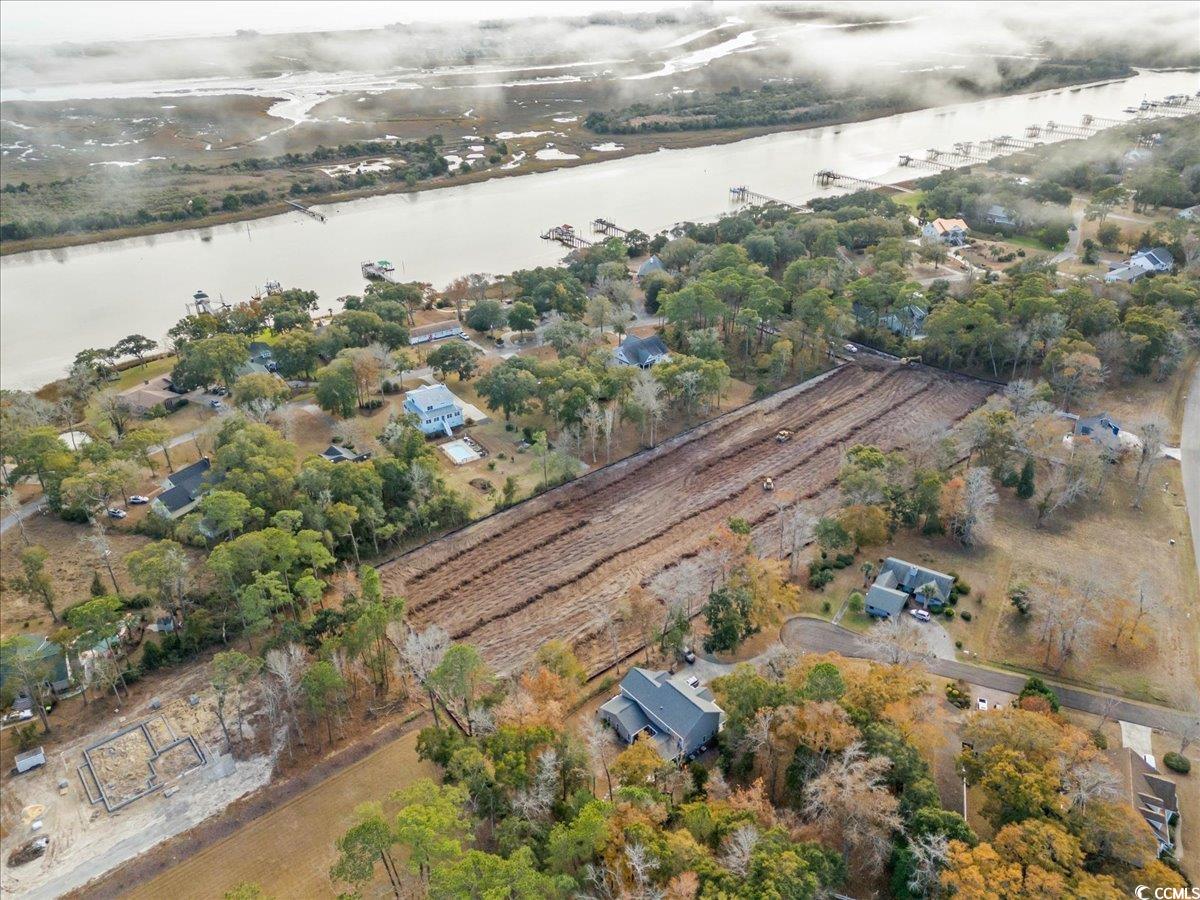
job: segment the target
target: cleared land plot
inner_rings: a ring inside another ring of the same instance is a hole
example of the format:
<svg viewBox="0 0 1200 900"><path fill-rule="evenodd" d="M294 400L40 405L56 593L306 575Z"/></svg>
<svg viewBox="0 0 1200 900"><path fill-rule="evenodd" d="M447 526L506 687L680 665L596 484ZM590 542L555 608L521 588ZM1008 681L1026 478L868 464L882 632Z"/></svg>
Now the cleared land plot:
<svg viewBox="0 0 1200 900"><path fill-rule="evenodd" d="M439 623L457 640L472 642L501 672L517 670L544 641L561 638L574 644L591 673L611 662L611 645L605 634L605 620L632 585L645 583L678 560L696 557L719 526L735 515L757 525L776 514L778 504L819 503L834 487L844 448L859 441L891 449L903 447L923 436L944 431L981 403L991 390L986 384L928 369L864 360L714 420L658 446L400 557L382 569L388 592L408 597L414 624ZM631 651L639 644L636 628L622 637L622 648ZM782 445L774 440L779 428L793 429L797 436ZM760 484L765 476L773 477L776 491L766 494Z"/></svg>

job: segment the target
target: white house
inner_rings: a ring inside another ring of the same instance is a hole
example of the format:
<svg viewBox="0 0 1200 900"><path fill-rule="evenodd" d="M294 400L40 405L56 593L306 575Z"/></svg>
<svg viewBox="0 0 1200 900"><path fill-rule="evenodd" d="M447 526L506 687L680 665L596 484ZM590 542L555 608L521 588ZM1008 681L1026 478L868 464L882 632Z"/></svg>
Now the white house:
<svg viewBox="0 0 1200 900"><path fill-rule="evenodd" d="M403 406L405 411L417 417L419 428L427 435L444 434L451 437L453 428L462 426L464 422L463 407L461 401L443 384L439 383L419 388L408 392Z"/></svg>
<svg viewBox="0 0 1200 900"><path fill-rule="evenodd" d="M1126 263L1114 266L1105 276L1105 282L1112 283L1117 282L1132 283L1146 276L1156 274L1169 274L1174 266L1174 258L1167 248L1159 247L1140 251L1131 256Z"/></svg>
<svg viewBox="0 0 1200 900"><path fill-rule="evenodd" d="M969 229L967 223L962 218L949 219L937 218L923 225L922 232L923 236L956 246L962 245L965 241Z"/></svg>

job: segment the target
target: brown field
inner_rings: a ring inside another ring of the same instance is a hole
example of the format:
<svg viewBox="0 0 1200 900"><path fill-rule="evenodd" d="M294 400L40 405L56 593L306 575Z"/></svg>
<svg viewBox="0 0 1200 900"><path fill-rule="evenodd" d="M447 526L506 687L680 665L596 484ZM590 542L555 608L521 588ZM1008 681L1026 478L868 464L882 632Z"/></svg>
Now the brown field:
<svg viewBox="0 0 1200 900"><path fill-rule="evenodd" d="M980 403L990 391L985 384L924 369L909 369L863 360L712 421L644 452L398 558L382 568L388 591L408 598L414 624L439 623L457 640L470 640L499 670L514 671L545 641L556 637L573 642L591 673L604 668L609 650L603 618L635 584L648 585L656 574L682 559L696 557L719 526L736 515L758 525L776 514L778 503L820 502L833 488L844 448L852 442L869 442L890 449L905 446L922 435L946 429ZM791 443L777 444L773 436L783 426L798 431ZM760 480L769 474L775 481L775 494L764 493ZM623 637L630 651L639 643L636 633Z"/></svg>

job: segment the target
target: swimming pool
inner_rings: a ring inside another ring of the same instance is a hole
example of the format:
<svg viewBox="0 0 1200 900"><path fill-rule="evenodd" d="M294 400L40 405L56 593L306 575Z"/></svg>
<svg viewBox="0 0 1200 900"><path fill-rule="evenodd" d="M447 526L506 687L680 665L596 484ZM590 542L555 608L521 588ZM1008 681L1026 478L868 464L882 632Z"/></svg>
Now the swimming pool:
<svg viewBox="0 0 1200 900"><path fill-rule="evenodd" d="M446 443L440 446L441 451L447 455L455 465L462 465L482 458L480 454L464 441L460 439Z"/></svg>

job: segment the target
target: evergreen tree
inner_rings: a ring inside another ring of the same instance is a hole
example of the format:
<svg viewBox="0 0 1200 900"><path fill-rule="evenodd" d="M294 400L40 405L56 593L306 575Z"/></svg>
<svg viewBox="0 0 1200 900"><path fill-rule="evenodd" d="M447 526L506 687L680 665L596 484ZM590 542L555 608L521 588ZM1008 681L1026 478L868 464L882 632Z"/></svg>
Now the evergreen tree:
<svg viewBox="0 0 1200 900"><path fill-rule="evenodd" d="M1017 497L1023 500L1028 500L1035 494L1035 466L1032 457L1027 457L1021 470L1016 490Z"/></svg>

